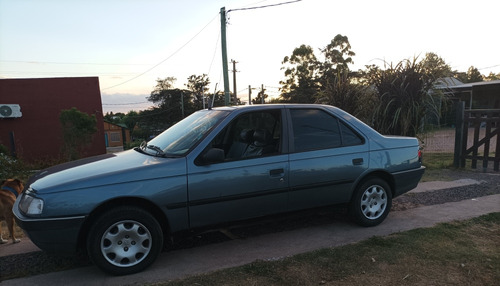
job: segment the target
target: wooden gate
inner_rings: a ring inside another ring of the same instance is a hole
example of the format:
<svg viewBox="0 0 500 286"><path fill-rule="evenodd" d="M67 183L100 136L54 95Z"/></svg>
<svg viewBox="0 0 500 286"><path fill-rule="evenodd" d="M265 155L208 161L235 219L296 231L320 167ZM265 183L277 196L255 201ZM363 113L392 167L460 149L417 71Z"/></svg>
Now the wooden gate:
<svg viewBox="0 0 500 286"><path fill-rule="evenodd" d="M483 170L486 170L490 161L492 161L494 170L499 172L500 158L500 109L488 109L464 110L464 104L462 101L457 108L457 121L455 140L454 163L455 167L465 167L467 158L471 160L471 168L476 169L478 161L482 161Z"/></svg>

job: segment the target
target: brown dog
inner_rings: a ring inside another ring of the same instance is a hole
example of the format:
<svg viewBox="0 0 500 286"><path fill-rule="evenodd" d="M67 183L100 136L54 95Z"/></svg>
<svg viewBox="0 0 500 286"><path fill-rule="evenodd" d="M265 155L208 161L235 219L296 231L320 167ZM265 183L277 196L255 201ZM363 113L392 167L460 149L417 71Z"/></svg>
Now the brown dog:
<svg viewBox="0 0 500 286"><path fill-rule="evenodd" d="M13 243L17 243L21 240L15 238L14 227L14 215L12 211L13 206L16 199L19 194L23 191L24 187L23 183L17 179L9 179L2 182L0 186L0 221L5 220L7 224ZM7 243L9 240L4 240L1 236L1 224L0 227L0 243Z"/></svg>

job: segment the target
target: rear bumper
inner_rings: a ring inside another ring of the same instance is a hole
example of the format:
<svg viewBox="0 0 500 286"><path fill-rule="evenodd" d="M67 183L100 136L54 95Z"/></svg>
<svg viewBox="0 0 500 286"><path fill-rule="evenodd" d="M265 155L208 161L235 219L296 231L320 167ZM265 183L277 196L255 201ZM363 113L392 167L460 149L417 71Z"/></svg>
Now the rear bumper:
<svg viewBox="0 0 500 286"><path fill-rule="evenodd" d="M82 225L85 220L85 216L81 216L64 218L38 218L26 217L19 211L18 204L18 199L13 208L13 212L15 216L16 222L24 231L28 235L30 239L36 246L45 251L52 252L75 252L77 249L78 236Z"/></svg>
<svg viewBox="0 0 500 286"><path fill-rule="evenodd" d="M413 189L417 186L425 171L425 167L421 166L420 168L408 170L400 172L394 173L392 174L394 179L394 197L401 195Z"/></svg>

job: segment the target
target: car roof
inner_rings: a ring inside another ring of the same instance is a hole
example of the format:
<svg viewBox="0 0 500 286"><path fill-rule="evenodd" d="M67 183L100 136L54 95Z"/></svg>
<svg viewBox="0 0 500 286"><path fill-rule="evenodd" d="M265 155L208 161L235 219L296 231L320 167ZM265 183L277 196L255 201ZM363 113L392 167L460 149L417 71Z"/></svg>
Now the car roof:
<svg viewBox="0 0 500 286"><path fill-rule="evenodd" d="M339 110L340 109L334 106L318 104L305 104L291 103L287 103L285 104L281 103L279 104L265 104L243 105L227 106L219 107L215 107L212 109L217 110L230 110L228 111L239 109L244 109L255 110L273 108L300 108L313 107L318 108L316 107L321 107L329 109Z"/></svg>

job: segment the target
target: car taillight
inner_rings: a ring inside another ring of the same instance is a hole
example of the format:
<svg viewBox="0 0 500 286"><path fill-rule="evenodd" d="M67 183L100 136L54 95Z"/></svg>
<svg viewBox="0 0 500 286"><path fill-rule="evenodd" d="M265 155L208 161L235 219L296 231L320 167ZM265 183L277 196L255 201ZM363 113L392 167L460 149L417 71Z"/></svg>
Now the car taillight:
<svg viewBox="0 0 500 286"><path fill-rule="evenodd" d="M422 155L422 150L419 149L418 152L418 159L421 164L422 161L422 157L423 153Z"/></svg>

